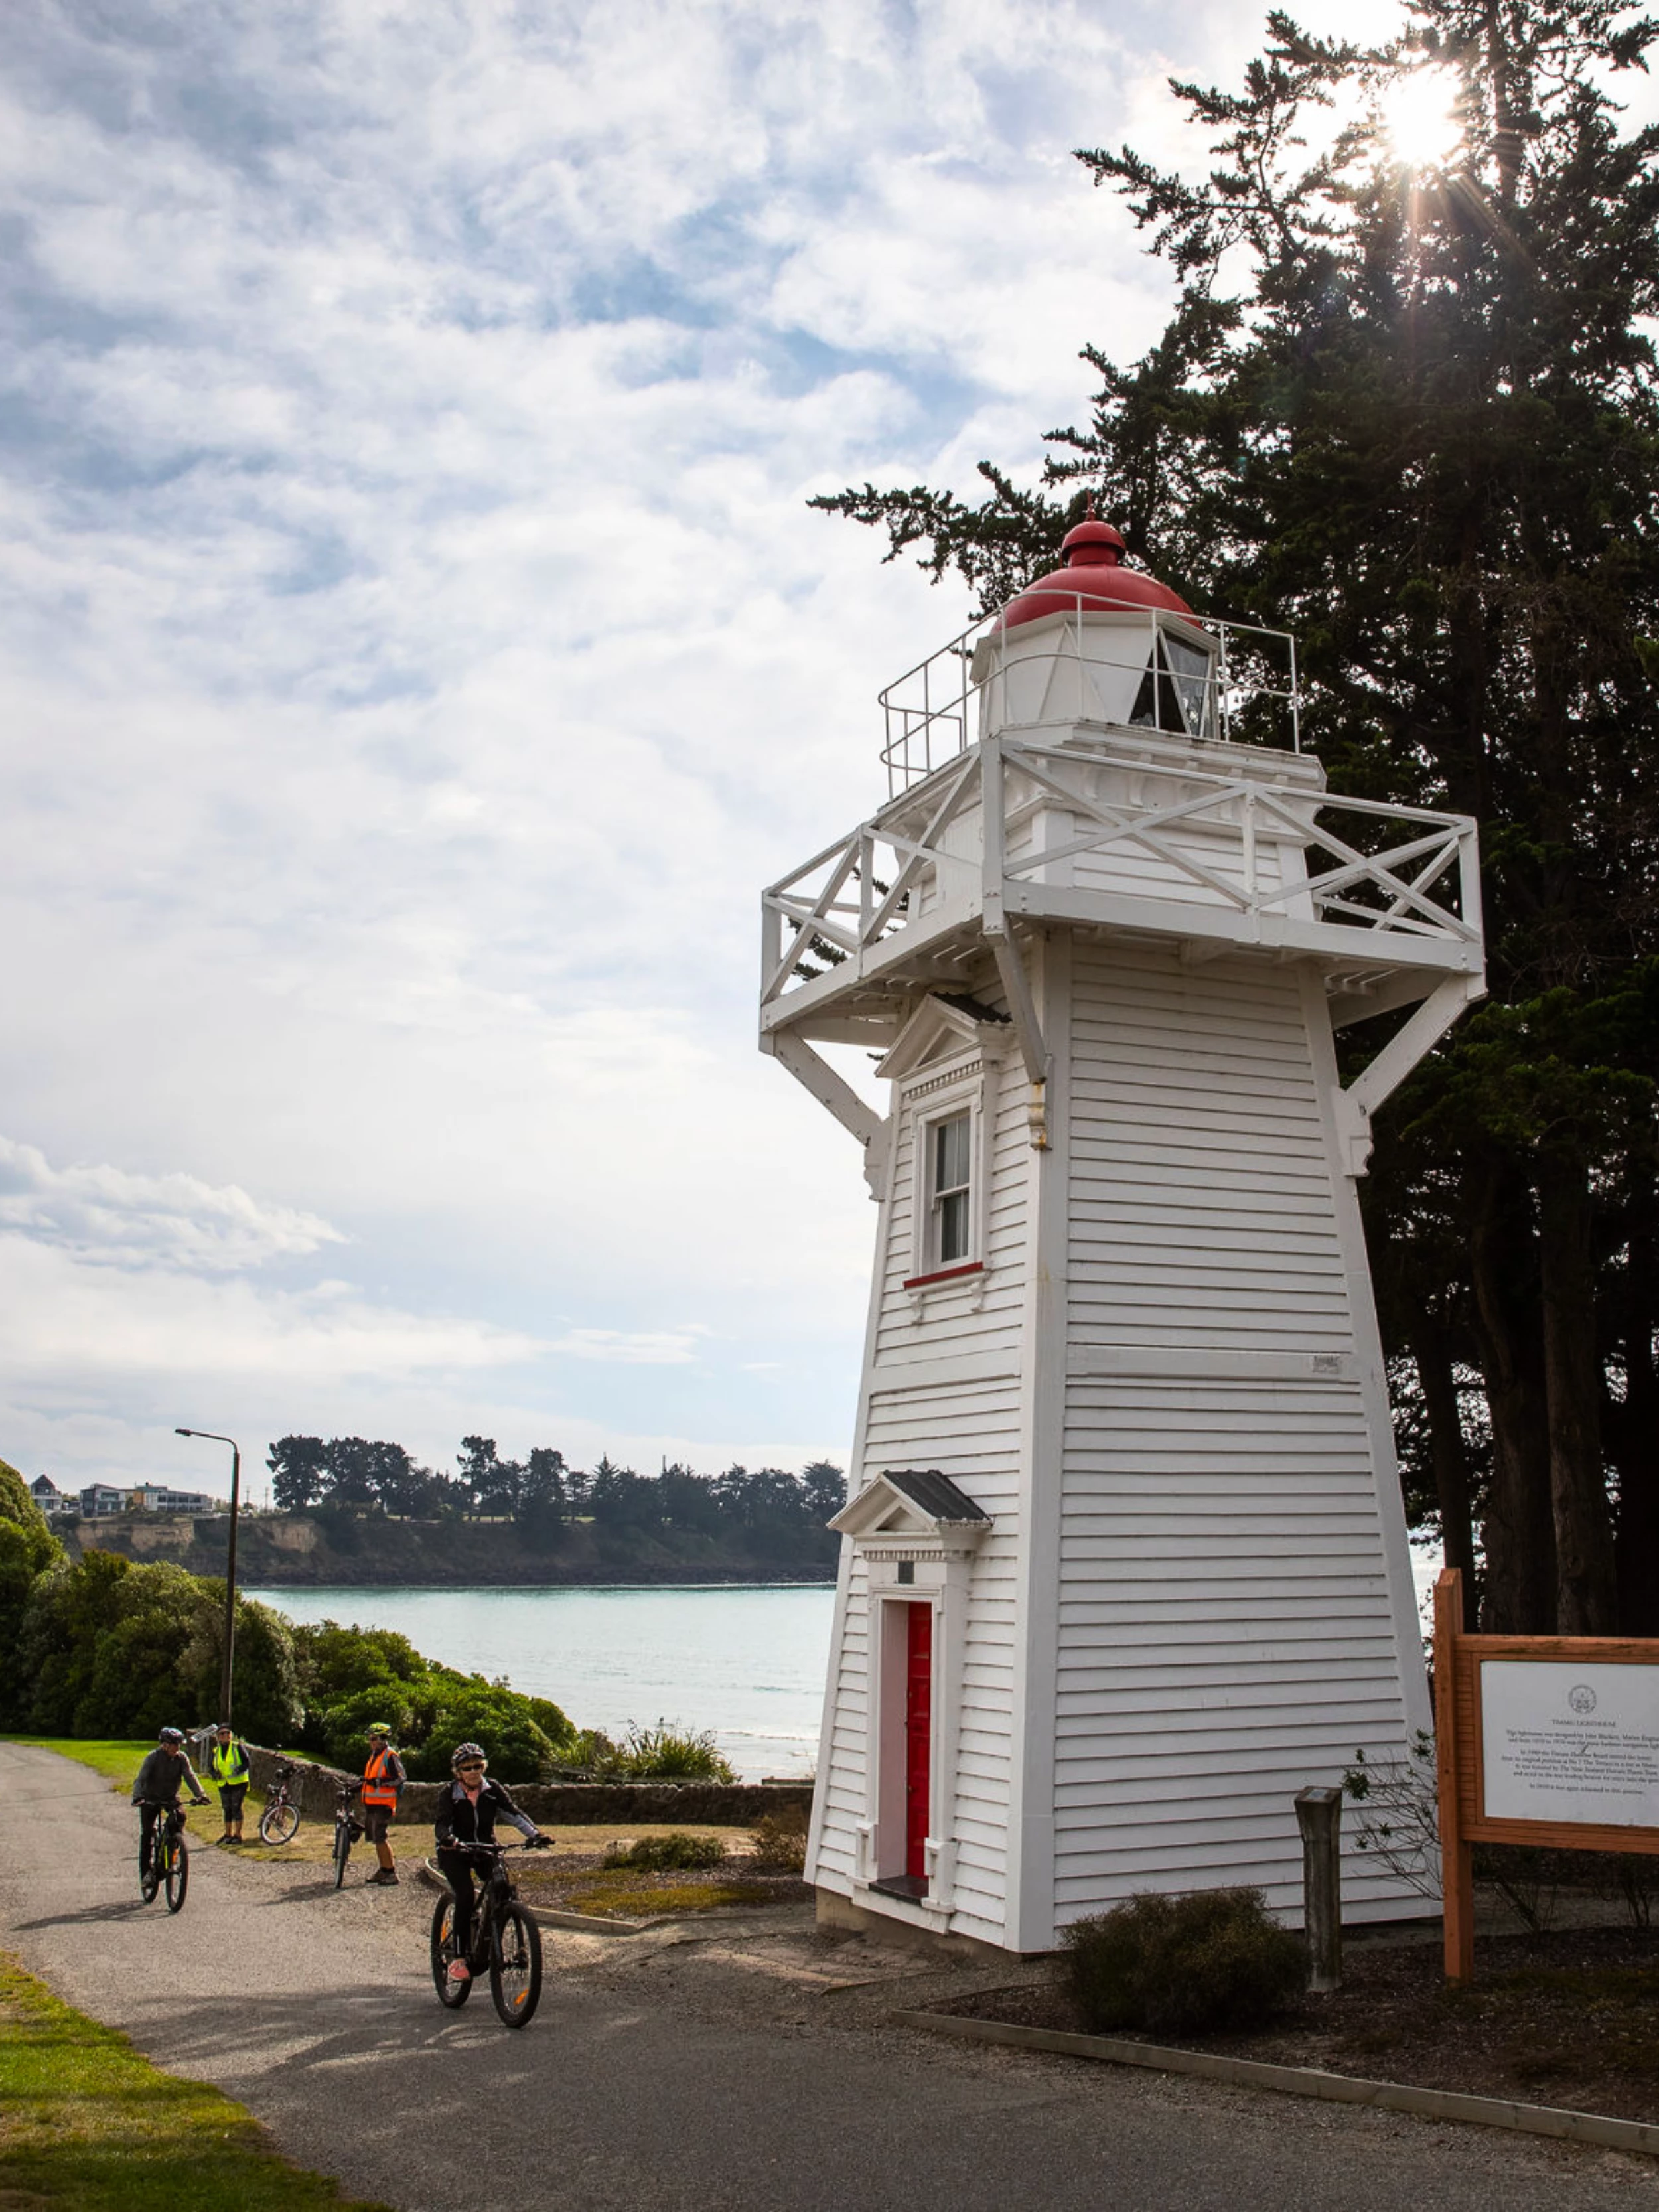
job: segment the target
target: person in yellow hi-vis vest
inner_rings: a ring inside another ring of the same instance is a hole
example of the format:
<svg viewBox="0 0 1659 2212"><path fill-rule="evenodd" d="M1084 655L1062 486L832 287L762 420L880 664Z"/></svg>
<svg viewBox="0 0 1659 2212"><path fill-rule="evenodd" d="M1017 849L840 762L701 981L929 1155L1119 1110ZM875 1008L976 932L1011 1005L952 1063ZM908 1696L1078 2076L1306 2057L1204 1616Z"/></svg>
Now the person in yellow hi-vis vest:
<svg viewBox="0 0 1659 2212"><path fill-rule="evenodd" d="M374 1723L369 1729L370 1753L365 1767L361 1795L366 1837L375 1845L380 1863L376 1872L367 1879L369 1885L396 1886L399 1881L387 1834L406 1777L397 1753L391 1748L389 1724Z"/></svg>
<svg viewBox="0 0 1659 2212"><path fill-rule="evenodd" d="M218 1789L224 1826L221 1844L242 1843L242 1807L252 1777L244 1746L227 1722L218 1724L210 1759L210 1778Z"/></svg>

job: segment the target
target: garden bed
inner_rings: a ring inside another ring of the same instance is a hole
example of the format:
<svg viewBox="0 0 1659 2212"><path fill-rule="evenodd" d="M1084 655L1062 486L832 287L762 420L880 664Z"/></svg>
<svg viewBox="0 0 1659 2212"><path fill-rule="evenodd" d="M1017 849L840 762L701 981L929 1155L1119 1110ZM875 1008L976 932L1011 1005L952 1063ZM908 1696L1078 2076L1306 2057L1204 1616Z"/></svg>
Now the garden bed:
<svg viewBox="0 0 1659 2212"><path fill-rule="evenodd" d="M757 1907L806 1902L813 1894L798 1875L759 1868L750 1853L730 1852L715 1866L706 1869L671 1869L659 1871L603 1866L601 1850L564 1850L532 1859L514 1859L514 1875L519 1894L527 1905L632 1922L730 1907Z"/></svg>
<svg viewBox="0 0 1659 2212"><path fill-rule="evenodd" d="M1480 1940L1475 1982L1462 1989L1444 1984L1440 1942L1356 1942L1346 1952L1341 1990L1301 1997L1270 2027L1250 2033L1145 2038L1171 2047L1650 2122L1659 2121L1659 1931L1594 1927ZM1071 2033L1089 2032L1057 1966L1054 1978L940 2004L939 2012Z"/></svg>

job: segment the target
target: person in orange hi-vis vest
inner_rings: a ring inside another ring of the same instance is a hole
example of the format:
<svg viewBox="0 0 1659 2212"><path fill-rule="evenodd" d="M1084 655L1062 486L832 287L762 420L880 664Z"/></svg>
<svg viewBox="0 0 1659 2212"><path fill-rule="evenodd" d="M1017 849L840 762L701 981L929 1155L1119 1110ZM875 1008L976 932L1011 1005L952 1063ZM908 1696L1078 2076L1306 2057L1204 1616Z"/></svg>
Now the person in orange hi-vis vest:
<svg viewBox="0 0 1659 2212"><path fill-rule="evenodd" d="M376 1871L367 1879L369 1886L396 1886L399 1881L389 1838L389 1829L406 1778L402 1763L390 1745L390 1724L373 1723L369 1730L369 1755L365 1767L361 1795L366 1838L374 1844L380 1863Z"/></svg>

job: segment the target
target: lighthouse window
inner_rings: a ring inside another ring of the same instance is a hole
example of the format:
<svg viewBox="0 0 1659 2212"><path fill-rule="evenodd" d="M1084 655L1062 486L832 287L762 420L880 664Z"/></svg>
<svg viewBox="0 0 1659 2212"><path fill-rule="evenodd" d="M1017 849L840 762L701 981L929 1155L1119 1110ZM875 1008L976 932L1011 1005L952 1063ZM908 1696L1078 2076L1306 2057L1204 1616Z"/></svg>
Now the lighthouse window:
<svg viewBox="0 0 1659 2212"><path fill-rule="evenodd" d="M1208 738L1212 733L1211 696L1212 658L1206 653L1161 633L1154 641L1152 656L1143 676L1128 719L1130 725Z"/></svg>
<svg viewBox="0 0 1659 2212"><path fill-rule="evenodd" d="M933 1223L934 1264L942 1267L969 1258L971 1247L971 1113L963 1112L931 1125L931 1196Z"/></svg>
<svg viewBox="0 0 1659 2212"><path fill-rule="evenodd" d="M1202 738L1213 735L1211 710L1211 656L1167 635L1162 641L1185 726L1190 734Z"/></svg>

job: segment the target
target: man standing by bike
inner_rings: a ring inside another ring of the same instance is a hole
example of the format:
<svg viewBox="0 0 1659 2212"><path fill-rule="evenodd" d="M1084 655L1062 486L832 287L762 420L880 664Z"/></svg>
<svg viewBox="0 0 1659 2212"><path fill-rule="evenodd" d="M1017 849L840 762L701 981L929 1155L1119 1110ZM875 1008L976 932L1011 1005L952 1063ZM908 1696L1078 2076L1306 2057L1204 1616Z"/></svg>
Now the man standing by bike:
<svg viewBox="0 0 1659 2212"><path fill-rule="evenodd" d="M160 1814L176 1810L180 1782L188 1782L195 1804L204 1805L208 1801L185 1750L183 1731L168 1726L159 1731L157 1747L146 1756L133 1785L131 1802L141 1809L140 1876L149 1869L153 1834Z"/></svg>
<svg viewBox="0 0 1659 2212"><path fill-rule="evenodd" d="M374 1723L369 1729L370 1749L362 1779L361 1797L365 1835L374 1845L380 1863L376 1872L368 1878L369 1885L396 1886L399 1881L387 1834L406 1777L400 1760L390 1746L390 1725Z"/></svg>
<svg viewBox="0 0 1659 2212"><path fill-rule="evenodd" d="M234 1734L228 1721L218 1724L210 1759L210 1775L219 1792L224 1828L221 1844L242 1843L242 1806L252 1778L244 1744Z"/></svg>
<svg viewBox="0 0 1659 2212"><path fill-rule="evenodd" d="M487 1759L480 1745L467 1741L459 1745L451 1757L454 1779L441 1794L434 1823L438 1867L447 1882L454 1900L453 1924L455 1956L447 1970L451 1981L462 1982L471 1979L471 1969L466 1961L471 1950L474 1899L472 1857L460 1845L493 1842L495 1820L502 1818L532 1842L544 1841L533 1822L517 1808L503 1784L486 1777Z"/></svg>

